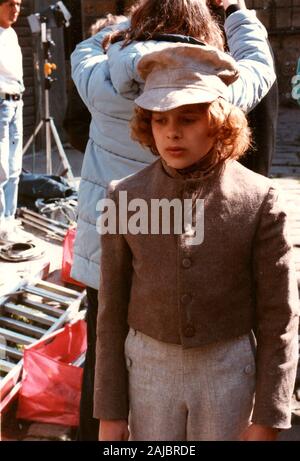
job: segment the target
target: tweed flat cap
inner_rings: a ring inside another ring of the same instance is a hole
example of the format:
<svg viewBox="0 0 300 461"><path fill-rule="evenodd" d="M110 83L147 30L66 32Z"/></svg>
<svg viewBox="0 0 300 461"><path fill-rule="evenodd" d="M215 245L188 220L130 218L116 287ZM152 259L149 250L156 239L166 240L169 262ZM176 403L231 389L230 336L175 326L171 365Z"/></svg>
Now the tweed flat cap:
<svg viewBox="0 0 300 461"><path fill-rule="evenodd" d="M145 81L144 92L134 101L139 107L153 111L167 111L183 105L211 102L220 97L228 99L228 85L235 81L240 74L235 60L227 54L210 45L195 45L179 43L160 44L160 50L144 55L139 61L137 69L141 76Z"/></svg>

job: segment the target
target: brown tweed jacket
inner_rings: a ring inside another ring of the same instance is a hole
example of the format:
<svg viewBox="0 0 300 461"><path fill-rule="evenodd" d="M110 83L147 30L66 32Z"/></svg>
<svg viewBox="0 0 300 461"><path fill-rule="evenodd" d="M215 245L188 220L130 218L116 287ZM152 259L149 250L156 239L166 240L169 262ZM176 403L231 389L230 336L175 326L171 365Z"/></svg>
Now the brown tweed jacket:
<svg viewBox="0 0 300 461"><path fill-rule="evenodd" d="M216 167L207 174L182 175L159 160L135 175L111 184L109 195L120 211L119 191L126 192L128 202L135 198L144 199L150 208L151 199L204 199L204 241L197 245L189 245L186 234L176 235L172 232L168 235L107 234L102 236L101 284L99 294L99 312L98 316L94 408L94 417L101 419L122 419L128 417L127 374L124 353L124 343L130 326L160 341L179 344L185 348L196 347L240 336L254 330L257 341L256 397L252 421L258 424L281 428L290 428L291 411L290 406L298 358L298 323L299 299L291 247L287 232L287 216L278 192L270 180L254 173L234 161ZM128 211L128 220L135 214Z"/></svg>

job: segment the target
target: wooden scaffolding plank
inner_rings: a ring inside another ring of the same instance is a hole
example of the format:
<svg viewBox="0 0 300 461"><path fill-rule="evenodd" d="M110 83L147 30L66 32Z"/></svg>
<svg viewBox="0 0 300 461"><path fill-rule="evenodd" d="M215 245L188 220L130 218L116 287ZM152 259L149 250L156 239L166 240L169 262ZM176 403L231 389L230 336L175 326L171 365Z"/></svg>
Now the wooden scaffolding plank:
<svg viewBox="0 0 300 461"><path fill-rule="evenodd" d="M17 344L24 345L28 345L34 342L36 340L33 338L16 332L3 328L0 325L0 336L2 336L8 341L10 341Z"/></svg>
<svg viewBox="0 0 300 461"><path fill-rule="evenodd" d="M61 295L67 298L72 298L76 299L80 296L80 292L71 289L42 280L35 285L37 288L39 287Z"/></svg>
<svg viewBox="0 0 300 461"><path fill-rule="evenodd" d="M63 310L54 306L52 306L49 304L44 304L24 297L24 300L22 300L23 305L38 309L40 311L57 318L64 314L65 310Z"/></svg>
<svg viewBox="0 0 300 461"><path fill-rule="evenodd" d="M29 335L35 338L40 338L48 331L43 329L24 322L19 321L4 317L0 317L0 325L11 328L13 331L17 331L23 333L21 334Z"/></svg>
<svg viewBox="0 0 300 461"><path fill-rule="evenodd" d="M68 298L64 296L59 295L55 293L51 293L51 292L45 289L33 286L28 286L23 290L27 293L29 293L37 295L42 297L45 299L53 300L58 302L62 304L62 305L69 306L72 301L74 301L74 299Z"/></svg>
<svg viewBox="0 0 300 461"><path fill-rule="evenodd" d="M17 360L21 360L23 356L23 353L16 348L13 348L6 345L0 343L0 357L3 359L5 359L7 355L8 356Z"/></svg>
<svg viewBox="0 0 300 461"><path fill-rule="evenodd" d="M16 315L25 317L29 320L31 320L40 323L44 325L51 326L55 323L57 319L44 313L34 309L30 308L28 308L22 305L11 303L10 304L9 302L4 304L4 306L5 312Z"/></svg>
<svg viewBox="0 0 300 461"><path fill-rule="evenodd" d="M9 372L14 368L16 364L14 363L12 363L2 359L0 359L0 370L8 373Z"/></svg>

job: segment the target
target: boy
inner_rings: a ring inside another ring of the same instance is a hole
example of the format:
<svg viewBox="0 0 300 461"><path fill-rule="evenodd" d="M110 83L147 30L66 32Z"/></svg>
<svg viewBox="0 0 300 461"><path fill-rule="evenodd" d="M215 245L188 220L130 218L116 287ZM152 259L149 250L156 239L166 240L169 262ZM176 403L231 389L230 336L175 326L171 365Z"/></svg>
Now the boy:
<svg viewBox="0 0 300 461"><path fill-rule="evenodd" d="M95 382L95 416L100 419L99 440L126 440L130 434L130 440L276 440L278 430L290 427L290 405L298 358L298 294L291 247L287 235L287 219L278 194L270 180L248 170L235 161L249 148L250 136L245 116L242 111L228 103L228 87L239 75L234 59L211 46L171 44L140 59L138 69L145 82L144 93L135 101L138 106L132 125L133 137L160 156L159 160L136 175L111 185L109 196L115 206L116 231L102 234L101 281L99 303L97 351ZM141 226L139 232L124 231L121 196L125 194L129 203L127 225L135 218L132 211L141 208L140 219L144 223L153 217L149 211L154 200L166 200L174 204L190 202L196 211L191 219L180 223L183 229L179 235L176 219L167 234L161 231L149 233ZM202 242L195 244L194 240L197 223L201 218L205 222ZM198 203L204 200L204 213Z"/></svg>

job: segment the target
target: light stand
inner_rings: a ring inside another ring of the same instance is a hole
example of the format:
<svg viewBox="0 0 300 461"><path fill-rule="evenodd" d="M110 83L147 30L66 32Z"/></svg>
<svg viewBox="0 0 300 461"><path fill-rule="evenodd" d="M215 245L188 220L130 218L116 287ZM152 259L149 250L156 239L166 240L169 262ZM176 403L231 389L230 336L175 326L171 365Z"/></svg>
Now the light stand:
<svg viewBox="0 0 300 461"><path fill-rule="evenodd" d="M44 60L44 74L45 78L44 91L44 108L45 112L44 117L39 123L25 145L23 150L23 154L27 151L29 147L35 139L41 129L45 124L46 142L46 170L47 174L52 174L52 159L51 134L52 134L58 150L64 169L63 175L66 175L68 179L72 180L74 177L71 167L65 152L58 133L53 119L50 115L49 92L51 88L51 85L55 79L51 78L52 71L56 69L56 64L51 62L50 46L54 44L51 38L51 29L47 29L46 18L41 18L41 41L43 46Z"/></svg>

